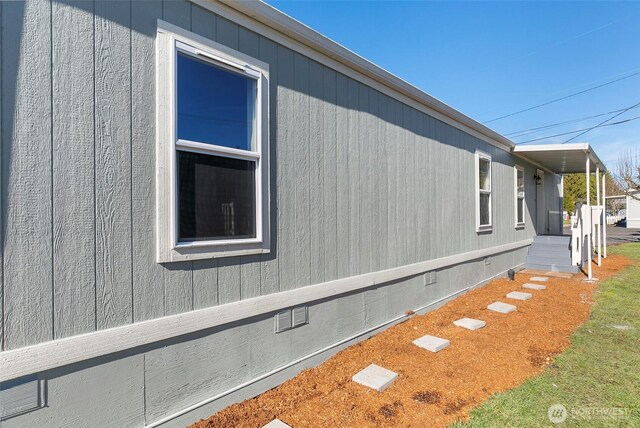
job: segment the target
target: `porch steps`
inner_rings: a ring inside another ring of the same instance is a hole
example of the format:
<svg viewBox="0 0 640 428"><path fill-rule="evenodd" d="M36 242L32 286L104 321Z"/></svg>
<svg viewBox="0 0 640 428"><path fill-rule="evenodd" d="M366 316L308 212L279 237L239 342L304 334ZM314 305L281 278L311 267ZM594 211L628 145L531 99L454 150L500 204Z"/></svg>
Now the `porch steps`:
<svg viewBox="0 0 640 428"><path fill-rule="evenodd" d="M571 265L570 236L536 236L528 252L525 263L525 269L532 269L555 272L578 273L579 267Z"/></svg>
<svg viewBox="0 0 640 428"><path fill-rule="evenodd" d="M538 264L530 262L525 263L526 268L531 269L543 270L551 272L576 273L579 272L579 267L568 264Z"/></svg>
<svg viewBox="0 0 640 428"><path fill-rule="evenodd" d="M545 244L543 245L537 244L529 248L529 254L542 257L563 257L570 253L570 248L558 248L558 246Z"/></svg>
<svg viewBox="0 0 640 428"><path fill-rule="evenodd" d="M530 259L537 264L545 264L549 265L556 264L570 264L570 257L565 254L563 255L559 255L547 254L543 255L533 254L530 253L527 258Z"/></svg>
<svg viewBox="0 0 640 428"><path fill-rule="evenodd" d="M534 237L534 242L538 243L561 244L566 244L567 248L569 247L571 237L568 235L539 235Z"/></svg>

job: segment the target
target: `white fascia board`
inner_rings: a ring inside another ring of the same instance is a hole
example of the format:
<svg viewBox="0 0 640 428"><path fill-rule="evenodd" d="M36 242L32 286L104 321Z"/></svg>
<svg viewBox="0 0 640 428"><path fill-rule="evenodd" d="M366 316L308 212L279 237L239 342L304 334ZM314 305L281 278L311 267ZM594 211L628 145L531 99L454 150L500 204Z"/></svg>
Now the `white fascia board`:
<svg viewBox="0 0 640 428"><path fill-rule="evenodd" d="M477 259L518 249L531 245L532 239L519 241L394 268L336 280L193 311L183 313L51 341L16 349L0 352L0 383L5 381L40 372L158 342L265 314L274 313L285 308L301 305L374 286Z"/></svg>
<svg viewBox="0 0 640 428"><path fill-rule="evenodd" d="M550 151L563 151L580 150L584 151L589 149L589 145L586 143L573 143L569 144L546 144L524 145L517 145L514 149L515 152L527 152Z"/></svg>
<svg viewBox="0 0 640 428"><path fill-rule="evenodd" d="M265 3L258 1L209 0L190 0L191 2L261 34L284 46L311 58L350 77L360 81L385 94L495 146L507 151L511 150L515 145L512 141L460 112L380 67L374 64L296 20Z"/></svg>

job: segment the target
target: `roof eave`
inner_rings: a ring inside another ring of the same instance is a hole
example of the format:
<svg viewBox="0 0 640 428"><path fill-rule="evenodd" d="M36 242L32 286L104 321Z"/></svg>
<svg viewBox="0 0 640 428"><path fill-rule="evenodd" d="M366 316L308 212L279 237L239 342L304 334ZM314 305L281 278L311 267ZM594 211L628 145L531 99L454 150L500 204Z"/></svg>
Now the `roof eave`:
<svg viewBox="0 0 640 428"><path fill-rule="evenodd" d="M430 108L470 128L509 150L515 147L515 143L505 137L400 78L378 66L298 21L273 7L261 1L251 1L217 0L227 6L267 26L344 65ZM196 2L201 2L202 0L190 0ZM212 2L216 0L206 0Z"/></svg>
<svg viewBox="0 0 640 428"><path fill-rule="evenodd" d="M586 159L587 155L595 167L599 168L601 172L605 173L607 170L606 166L592 148L589 143L574 143L570 144L547 144L525 145L518 145L513 148L514 153L525 155L528 153L542 152L567 151L574 151L584 153Z"/></svg>

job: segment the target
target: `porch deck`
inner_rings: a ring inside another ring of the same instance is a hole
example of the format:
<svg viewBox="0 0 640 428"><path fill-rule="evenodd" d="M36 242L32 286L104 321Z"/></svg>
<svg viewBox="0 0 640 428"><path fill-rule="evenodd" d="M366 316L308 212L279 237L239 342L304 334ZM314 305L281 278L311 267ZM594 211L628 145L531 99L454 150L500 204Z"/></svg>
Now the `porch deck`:
<svg viewBox="0 0 640 428"><path fill-rule="evenodd" d="M556 272L577 273L580 269L572 263L571 246L571 235L543 235L541 236L536 236L528 252L525 263L525 268L538 270L548 272Z"/></svg>

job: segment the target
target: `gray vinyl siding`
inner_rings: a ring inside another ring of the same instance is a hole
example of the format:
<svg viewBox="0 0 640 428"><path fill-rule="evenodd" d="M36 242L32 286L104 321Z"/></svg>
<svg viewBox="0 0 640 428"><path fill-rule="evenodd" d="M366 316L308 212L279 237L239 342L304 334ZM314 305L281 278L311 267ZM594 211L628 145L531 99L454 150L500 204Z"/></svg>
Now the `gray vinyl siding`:
<svg viewBox="0 0 640 428"><path fill-rule="evenodd" d="M2 257L1 349L13 349L45 341L202 308L529 238L534 235L535 205L534 166L517 160L509 153L423 113L265 37L186 1L104 2L72 2L37 0L27 2L0 2L2 29L0 66ZM155 216L155 31L158 17L270 64L271 209L272 249L271 254L159 265L155 261ZM491 154L493 162L493 232L477 234L475 230L475 149ZM514 229L514 162L525 166L527 210L525 229ZM557 205L557 190L550 186L544 196ZM374 289L363 298L374 301L381 298ZM388 313L382 309L373 315L385 321Z"/></svg>
<svg viewBox="0 0 640 428"><path fill-rule="evenodd" d="M437 283L425 286L423 275L417 275L311 303L308 308L310 323L278 335L273 333L273 318L269 313L202 333L198 332L153 345L47 371L47 407L2 421L2 428L33 426L145 426L191 406L192 410L160 426L185 427L227 406L255 396L280 384L306 368L315 366L340 350L367 338L383 329L379 325L402 316L410 309L420 314L435 309L469 287L483 284L488 279L506 270L523 257L526 248L491 256L492 263L486 266L481 259L437 270ZM202 407L195 404L213 397L219 397ZM355 338L335 347L336 341ZM312 351L321 352L307 359ZM91 391L91 400L86 399L87 391ZM238 391L234 388L246 382ZM289 368L279 369L293 362Z"/></svg>

